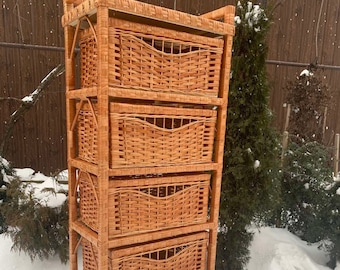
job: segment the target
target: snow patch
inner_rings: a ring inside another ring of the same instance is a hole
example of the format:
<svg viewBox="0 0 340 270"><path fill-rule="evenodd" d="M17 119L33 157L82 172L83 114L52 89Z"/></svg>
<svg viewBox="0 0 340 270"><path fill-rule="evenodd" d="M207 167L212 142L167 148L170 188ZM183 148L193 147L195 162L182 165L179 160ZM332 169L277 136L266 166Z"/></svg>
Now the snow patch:
<svg viewBox="0 0 340 270"><path fill-rule="evenodd" d="M308 76L313 76L313 73L310 71L306 69L305 69L300 73L300 77L305 76L310 77Z"/></svg>
<svg viewBox="0 0 340 270"><path fill-rule="evenodd" d="M318 248L318 244L307 245L308 244L284 229L264 227L259 230L255 229L251 230L254 234L254 238L250 248L250 256L251 258L246 268L248 270L307 270L331 270L326 265L329 259L327 255Z"/></svg>
<svg viewBox="0 0 340 270"><path fill-rule="evenodd" d="M27 103L32 103L33 102L33 98L30 94L29 96L24 96L26 97L22 98L22 102Z"/></svg>
<svg viewBox="0 0 340 270"><path fill-rule="evenodd" d="M57 256L52 257L48 260L42 260L37 259L32 262L29 256L22 252L21 253L16 251L11 250L13 243L9 237L4 234L0 234L0 248L1 252L0 253L1 269L6 270L47 270L45 269L52 270L66 270L70 269L69 263L65 264L62 264ZM81 259L81 253L79 257L78 268L79 270L83 270Z"/></svg>
<svg viewBox="0 0 340 270"><path fill-rule="evenodd" d="M293 270L297 269L302 270L312 270L329 269L317 264L299 247L289 243L277 243L273 248L274 252L273 253L273 257L270 264L270 269L281 270Z"/></svg>
<svg viewBox="0 0 340 270"><path fill-rule="evenodd" d="M4 158L0 156L0 166L1 164L3 168L8 169L10 168L10 163Z"/></svg>
<svg viewBox="0 0 340 270"><path fill-rule="evenodd" d="M33 169L29 168L25 168L19 169L15 168L14 171L15 175L24 181L30 180L35 172Z"/></svg>
<svg viewBox="0 0 340 270"><path fill-rule="evenodd" d="M260 167L260 161L259 160L255 160L254 165L254 169L256 169Z"/></svg>
<svg viewBox="0 0 340 270"><path fill-rule="evenodd" d="M38 89L37 89L33 91L30 95L26 96L23 99L22 97L22 102L27 103L33 103L34 101L34 97L39 94L40 90Z"/></svg>
<svg viewBox="0 0 340 270"><path fill-rule="evenodd" d="M246 23L247 23L249 27L254 29L255 33L261 31L261 29L258 25L259 21L262 19L267 20L267 18L264 11L259 5L255 4L254 4L250 1L247 2L246 12L244 16L244 18L238 17L240 16L235 16L234 20L236 24L241 24L243 18ZM240 1L238 1L237 6L239 9L243 9L243 7Z"/></svg>
<svg viewBox="0 0 340 270"><path fill-rule="evenodd" d="M22 169L14 169L15 175L20 178L22 182L27 183L25 189L27 194L32 193L34 198L38 200L42 205L51 207L52 208L60 207L64 203L67 198L66 194L65 194L68 188L68 184L60 184L56 179L67 182L67 171L61 172L56 178L47 176L39 172L35 172L32 168L24 168Z"/></svg>

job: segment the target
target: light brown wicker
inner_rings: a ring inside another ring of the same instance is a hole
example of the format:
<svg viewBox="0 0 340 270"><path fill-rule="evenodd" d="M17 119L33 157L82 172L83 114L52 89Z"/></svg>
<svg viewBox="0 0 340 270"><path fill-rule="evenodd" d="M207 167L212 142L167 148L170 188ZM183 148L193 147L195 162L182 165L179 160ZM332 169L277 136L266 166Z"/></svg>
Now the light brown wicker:
<svg viewBox="0 0 340 270"><path fill-rule="evenodd" d="M195 35L151 26L147 26L136 23L110 18L109 25L109 85L123 87L128 91L132 88L146 91L178 93L189 95L208 96L217 97L219 90L219 79L223 47L223 40ZM82 32L80 40L81 70L81 87L91 87L97 85L97 53L96 38L93 29L89 28Z"/></svg>
<svg viewBox="0 0 340 270"><path fill-rule="evenodd" d="M216 111L207 109L200 109L180 108L164 106L136 105L134 104L110 103L110 168L131 167L164 166L206 163L212 162L212 158L216 120ZM77 132L78 144L78 157L81 159L91 163L97 164L98 151L97 146L98 142L97 138L96 105L90 102L86 103L79 103L77 116L74 121L74 128Z"/></svg>
<svg viewBox="0 0 340 270"><path fill-rule="evenodd" d="M140 178L135 177L117 178L111 179L109 185L109 197L108 201L109 217L109 238L120 236L154 231L158 230L204 223L208 221L208 204L210 180L210 174L199 174L193 175L186 174L175 176ZM87 173L81 172L77 180L80 188L80 219L89 227L95 231L98 231L98 218L100 214L98 211L98 178L94 175Z"/></svg>
<svg viewBox="0 0 340 270"><path fill-rule="evenodd" d="M81 241L82 249L83 265L83 270L99 270L98 265L98 248L85 238L82 238ZM113 270L110 264L108 270Z"/></svg>
<svg viewBox="0 0 340 270"><path fill-rule="evenodd" d="M232 42L234 31L234 7L229 6L200 16L196 16L132 0L64 0L65 13L62 20L65 32L66 91L69 183L70 255L70 269L78 270L77 251L80 237L83 241L83 269L88 270L129 270L136 269L159 270L214 270L215 266L220 188L221 183ZM78 66L75 48L80 45L80 61Z"/></svg>
<svg viewBox="0 0 340 270"><path fill-rule="evenodd" d="M138 16L138 20L142 19L150 19L157 23L165 23L169 24L165 28L177 26L177 28L188 30L186 31L209 33L217 35L234 35L234 28L233 24L229 24L209 18L209 19L201 16L197 16L178 11L173 10L158 6L152 5L138 1L130 0L79 0L69 1L65 0L69 4L65 3L65 14L63 15L62 22L63 26L71 25L75 26L81 17L90 16L97 13L99 7L105 7L114 13L126 14L134 16Z"/></svg>
<svg viewBox="0 0 340 270"><path fill-rule="evenodd" d="M208 239L208 233L204 232L165 240L145 244L110 250L110 270L133 270L137 269L150 270L205 270L206 266ZM95 246L85 239L82 240L83 252L83 270L97 270L96 266L98 254Z"/></svg>

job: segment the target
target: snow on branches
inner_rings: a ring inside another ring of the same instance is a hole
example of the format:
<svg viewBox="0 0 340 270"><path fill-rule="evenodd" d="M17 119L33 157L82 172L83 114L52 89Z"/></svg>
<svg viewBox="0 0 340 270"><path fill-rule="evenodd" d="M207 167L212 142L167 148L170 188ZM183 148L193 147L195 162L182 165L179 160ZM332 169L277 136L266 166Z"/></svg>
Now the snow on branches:
<svg viewBox="0 0 340 270"><path fill-rule="evenodd" d="M238 1L237 6L237 8L244 10L245 8L245 12L240 13L243 15L239 16L235 16L234 20L236 24L246 23L244 24L246 24L256 32L262 31L261 30L261 26L260 28L259 22L264 19L264 20L268 20L264 11L260 6L252 3L253 2L247 1L246 6L242 5L240 1Z"/></svg>

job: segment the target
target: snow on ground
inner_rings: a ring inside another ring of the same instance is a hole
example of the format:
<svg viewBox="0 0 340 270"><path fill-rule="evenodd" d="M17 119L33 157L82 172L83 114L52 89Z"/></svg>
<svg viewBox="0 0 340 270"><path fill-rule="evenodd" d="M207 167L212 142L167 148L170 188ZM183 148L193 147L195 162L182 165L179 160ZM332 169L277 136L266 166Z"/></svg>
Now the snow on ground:
<svg viewBox="0 0 340 270"><path fill-rule="evenodd" d="M324 252L318 249L316 245L309 245L287 231L283 229L270 228L266 227L255 231L254 241L251 246L250 251L251 258L247 266L246 270L329 270L330 268L326 267L327 257ZM0 255L1 269L6 270L69 270L69 265L61 264L58 258L52 258L46 261L35 260L33 263L28 256L22 253L11 251L11 247L12 243L10 239L4 235L0 235ZM80 261L79 263L79 270L82 269Z"/></svg>
<svg viewBox="0 0 340 270"><path fill-rule="evenodd" d="M326 265L328 258L324 251L317 249L317 245L309 245L284 229L271 228L265 227L258 229L253 229L254 233L254 239L250 248L250 254L251 258L247 266L246 270L330 270ZM69 270L69 264L62 264L57 257L51 258L42 262L38 259L32 262L28 255L11 250L12 242L10 238L2 234L0 237L0 270ZM46 176L31 169L15 169L16 175L20 177L25 182L29 181L32 188L34 188L36 196L43 202L51 206L56 206L61 204L65 200L65 195L61 193L53 194L49 192L41 192L45 189L54 188L57 192L67 188L67 185L62 185L56 182L55 178ZM67 180L67 172L65 171L58 175L58 179ZM79 270L83 269L80 260L79 265ZM339 265L336 270L340 270Z"/></svg>
<svg viewBox="0 0 340 270"><path fill-rule="evenodd" d="M30 257L22 253L11 251L12 242L10 238L2 234L0 237L0 260L1 264L0 268L3 270L47 270L45 269L52 270L69 270L69 265L61 264L60 259L56 257L48 260L41 261L38 259L31 263Z"/></svg>
<svg viewBox="0 0 340 270"><path fill-rule="evenodd" d="M251 258L248 264L247 270L327 270L331 269L325 266L328 260L327 254L318 249L317 245L309 245L294 235L290 233L285 229L271 228L266 227L259 230L254 230L255 234L250 253Z"/></svg>

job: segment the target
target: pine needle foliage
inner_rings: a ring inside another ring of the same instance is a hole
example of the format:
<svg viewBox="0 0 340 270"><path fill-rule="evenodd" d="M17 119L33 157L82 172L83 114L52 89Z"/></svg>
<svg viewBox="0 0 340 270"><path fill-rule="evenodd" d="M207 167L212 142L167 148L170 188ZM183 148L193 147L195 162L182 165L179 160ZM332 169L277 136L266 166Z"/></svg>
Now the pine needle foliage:
<svg viewBox="0 0 340 270"><path fill-rule="evenodd" d="M276 185L275 175L278 157L278 142L276 133L271 126L272 114L268 107L269 95L269 86L267 78L265 63L267 52L266 38L270 25L270 20L262 9L248 1L239 1L237 6L235 19L236 33L234 38L232 64L231 69L232 75L230 83L227 122L227 130L225 146L224 169L222 183L220 214L220 225L222 229L219 234L218 241L217 269L230 270L243 270L249 258L249 246L252 239L252 234L248 232L247 228L259 213L266 211L274 200L272 195Z"/></svg>
<svg viewBox="0 0 340 270"><path fill-rule="evenodd" d="M324 230L327 226L328 220L323 220L324 210L329 203L330 197L327 189L334 181L332 175L332 169L330 165L330 152L328 148L316 142L308 142L301 145L291 142L285 156L285 160L283 168L283 178L281 187L283 204L282 222L282 226L286 228L306 241L313 243L326 239L327 231Z"/></svg>
<svg viewBox="0 0 340 270"><path fill-rule="evenodd" d="M5 217L8 228L7 232L13 240L13 249L24 252L30 256L32 260L37 258L42 259L47 259L51 256L58 255L62 262L66 263L68 259L68 209L66 201L61 207L56 208L52 208L44 204L33 196L34 192L32 189L27 189L20 179L13 179L8 186L7 193L8 200L0 205L0 213Z"/></svg>
<svg viewBox="0 0 340 270"><path fill-rule="evenodd" d="M8 200L6 194L8 183L5 181L7 176L9 175L13 175L13 170L10 163L5 159L0 156L0 205ZM5 218L0 211L0 234L5 232L6 231L8 226L7 226Z"/></svg>
<svg viewBox="0 0 340 270"><path fill-rule="evenodd" d="M324 243L319 246L329 252L330 256L329 266L333 269L336 265L336 260L340 260L340 197L339 192L340 182L333 179L330 163L330 149L315 141L302 143L297 143L292 140L286 152L283 167L283 176L281 188L282 196L281 226L286 228L293 233L309 243Z"/></svg>
<svg viewBox="0 0 340 270"><path fill-rule="evenodd" d="M322 211L323 217L320 218L328 221L328 228L327 232L326 239L330 240L330 246L328 248L330 256L330 260L328 264L331 269L336 269L337 264L340 260L340 193L339 195L340 187L340 181L337 181L328 191L329 200L323 212Z"/></svg>
<svg viewBox="0 0 340 270"><path fill-rule="evenodd" d="M323 136L323 128L325 112L326 108L330 107L332 94L329 88L324 84L322 82L317 74L318 70L313 71L309 70L304 70L296 80L288 82L286 87L288 104L291 104L291 111L289 125L289 133L295 136L300 140L309 141L316 141L322 144Z"/></svg>
<svg viewBox="0 0 340 270"><path fill-rule="evenodd" d="M290 142L283 162L283 175L281 187L282 197L281 225L309 243L313 243L322 241L329 244L322 245L330 252L330 260L329 265L334 268L340 253L340 224L339 207L340 199L333 187L340 185L333 180L331 161L331 150L323 145L324 125L326 109L331 108L332 93L326 84L320 79L319 70L310 68L302 71L296 79L287 83L287 101L291 106L291 111L289 121Z"/></svg>

